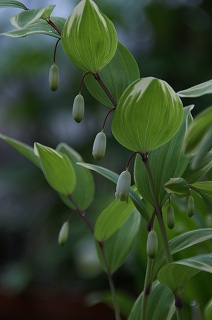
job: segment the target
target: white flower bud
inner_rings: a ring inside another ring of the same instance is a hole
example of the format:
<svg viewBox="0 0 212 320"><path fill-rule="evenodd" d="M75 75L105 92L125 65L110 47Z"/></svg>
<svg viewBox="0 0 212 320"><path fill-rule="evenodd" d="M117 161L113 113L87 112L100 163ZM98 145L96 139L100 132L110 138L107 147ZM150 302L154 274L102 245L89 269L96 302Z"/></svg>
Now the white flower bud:
<svg viewBox="0 0 212 320"><path fill-rule="evenodd" d="M148 235L147 241L147 245L146 247L147 253L149 257L149 258L154 259L157 253L158 249L158 238L156 232L153 230L151 230Z"/></svg>
<svg viewBox="0 0 212 320"><path fill-rule="evenodd" d="M93 157L97 160L101 160L104 157L106 149L106 136L104 132L102 131L96 135L96 136L94 141L92 153Z"/></svg>
<svg viewBox="0 0 212 320"><path fill-rule="evenodd" d="M79 123L80 122L81 122L84 117L84 99L83 97L80 93L75 97L73 105L72 116L75 121Z"/></svg>
<svg viewBox="0 0 212 320"><path fill-rule="evenodd" d="M59 85L59 70L57 65L55 64L57 63L53 63L53 64L50 69L49 74L49 86L52 91L56 91Z"/></svg>
<svg viewBox="0 0 212 320"><path fill-rule="evenodd" d="M69 222L67 221L65 222L64 222L60 230L58 237L58 241L59 245L63 246L67 241L69 234Z"/></svg>
<svg viewBox="0 0 212 320"><path fill-rule="evenodd" d="M124 201L128 202L128 198L131 184L131 176L130 172L126 170L121 173L118 179L116 187L116 191L115 196L118 201Z"/></svg>

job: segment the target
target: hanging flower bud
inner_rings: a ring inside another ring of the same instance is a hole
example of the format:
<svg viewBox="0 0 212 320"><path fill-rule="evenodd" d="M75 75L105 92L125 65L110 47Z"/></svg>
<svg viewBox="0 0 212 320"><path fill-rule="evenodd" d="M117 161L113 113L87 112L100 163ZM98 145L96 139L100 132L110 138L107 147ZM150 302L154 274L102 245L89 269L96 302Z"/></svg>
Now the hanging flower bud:
<svg viewBox="0 0 212 320"><path fill-rule="evenodd" d="M69 222L67 221L65 222L64 222L61 228L59 233L58 240L59 245L63 246L67 241L69 233Z"/></svg>
<svg viewBox="0 0 212 320"><path fill-rule="evenodd" d="M158 249L158 238L156 232L153 230L151 230L148 235L146 248L148 256L150 257L148 258L154 259L157 253Z"/></svg>
<svg viewBox="0 0 212 320"><path fill-rule="evenodd" d="M84 99L80 92L75 98L74 101L73 105L72 116L75 121L79 123L80 122L81 122L84 117Z"/></svg>
<svg viewBox="0 0 212 320"><path fill-rule="evenodd" d="M173 229L175 224L175 216L173 207L169 204L167 208L167 213L166 211L167 215L166 217L167 219L167 225L169 229Z"/></svg>
<svg viewBox="0 0 212 320"><path fill-rule="evenodd" d="M194 198L190 195L188 198L188 216L191 217L194 215L195 207Z"/></svg>
<svg viewBox="0 0 212 320"><path fill-rule="evenodd" d="M96 136L94 141L92 153L93 157L97 160L101 160L104 157L106 149L106 136L104 132L102 131L96 135Z"/></svg>
<svg viewBox="0 0 212 320"><path fill-rule="evenodd" d="M57 63L53 63L53 64L50 69L49 76L49 84L50 88L52 91L56 91L59 85L59 70L57 65L55 64Z"/></svg>
<svg viewBox="0 0 212 320"><path fill-rule="evenodd" d="M121 173L118 179L116 187L116 192L115 194L116 200L125 202L124 201L128 202L128 198L131 184L131 175L129 171L127 170Z"/></svg>

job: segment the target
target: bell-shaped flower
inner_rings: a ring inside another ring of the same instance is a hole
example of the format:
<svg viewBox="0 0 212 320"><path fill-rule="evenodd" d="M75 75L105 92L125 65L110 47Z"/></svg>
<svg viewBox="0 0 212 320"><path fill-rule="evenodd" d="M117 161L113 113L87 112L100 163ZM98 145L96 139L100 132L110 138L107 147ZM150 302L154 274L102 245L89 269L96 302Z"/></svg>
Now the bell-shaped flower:
<svg viewBox="0 0 212 320"><path fill-rule="evenodd" d="M118 201L124 201L128 202L129 193L131 184L131 175L129 171L127 170L121 173L118 179L116 187L116 191L115 196Z"/></svg>
<svg viewBox="0 0 212 320"><path fill-rule="evenodd" d="M81 122L84 117L84 99L80 92L75 98L74 101L73 105L72 116L75 121L79 123L80 122Z"/></svg>
<svg viewBox="0 0 212 320"><path fill-rule="evenodd" d="M96 135L93 146L92 153L93 156L96 160L100 160L104 157L106 149L106 136L103 130Z"/></svg>

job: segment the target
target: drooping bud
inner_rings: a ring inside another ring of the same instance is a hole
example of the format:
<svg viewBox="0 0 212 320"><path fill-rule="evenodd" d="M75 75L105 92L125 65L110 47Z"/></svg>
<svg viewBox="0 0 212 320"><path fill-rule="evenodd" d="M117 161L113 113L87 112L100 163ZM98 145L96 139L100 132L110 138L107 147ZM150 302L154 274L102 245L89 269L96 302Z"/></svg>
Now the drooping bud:
<svg viewBox="0 0 212 320"><path fill-rule="evenodd" d="M127 170L121 173L118 179L116 187L116 192L115 194L116 200L125 202L124 201L128 202L129 193L131 184L131 175L129 171Z"/></svg>
<svg viewBox="0 0 212 320"><path fill-rule="evenodd" d="M104 132L102 131L96 135L96 136L94 141L92 153L93 157L97 160L101 160L104 157L106 149L106 136Z"/></svg>
<svg viewBox="0 0 212 320"><path fill-rule="evenodd" d="M67 241L69 234L69 222L67 221L65 222L64 222L60 230L58 237L58 241L59 245L63 246Z"/></svg>
<svg viewBox="0 0 212 320"><path fill-rule="evenodd" d="M49 76L49 86L52 91L56 91L59 85L59 70L57 65L55 64L57 63L53 63L53 64L50 69Z"/></svg>
<svg viewBox="0 0 212 320"><path fill-rule="evenodd" d="M194 215L195 207L194 198L190 195L188 198L188 216L191 217Z"/></svg>
<svg viewBox="0 0 212 320"><path fill-rule="evenodd" d="M175 224L175 216L173 207L169 204L167 208L167 213L166 211L167 217L166 215L167 221L167 225L169 229L173 229Z"/></svg>
<svg viewBox="0 0 212 320"><path fill-rule="evenodd" d="M146 248L148 256L150 257L148 258L154 259L157 253L158 249L158 238L156 232L153 230L151 230L148 235Z"/></svg>
<svg viewBox="0 0 212 320"><path fill-rule="evenodd" d="M78 123L80 123L84 117L84 99L80 92L75 98L74 100L72 114L73 119Z"/></svg>

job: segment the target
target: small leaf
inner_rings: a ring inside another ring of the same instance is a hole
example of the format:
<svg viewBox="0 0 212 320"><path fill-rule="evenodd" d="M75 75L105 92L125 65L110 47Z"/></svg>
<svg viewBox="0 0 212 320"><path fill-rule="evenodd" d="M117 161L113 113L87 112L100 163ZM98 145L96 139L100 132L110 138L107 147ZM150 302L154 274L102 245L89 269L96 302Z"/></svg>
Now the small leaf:
<svg viewBox="0 0 212 320"><path fill-rule="evenodd" d="M212 181L200 181L202 182L198 182L191 185L192 190L203 198L204 202L205 200L209 206L212 206Z"/></svg>
<svg viewBox="0 0 212 320"><path fill-rule="evenodd" d="M39 158L35 155L34 150L33 148L15 139L10 138L4 135L0 134L0 138L6 142L19 152L21 154L29 160L34 164L40 168L40 163Z"/></svg>
<svg viewBox="0 0 212 320"><path fill-rule="evenodd" d="M112 59L104 68L99 71L99 75L101 79L104 83L115 100L118 101L120 97L124 91L133 81L137 80L140 76L140 72L136 61L128 49L122 44L119 41L116 52ZM92 74L87 74L85 78L85 82L88 89L91 94L97 100L101 103L109 107L113 108L114 106L113 104L97 81Z"/></svg>
<svg viewBox="0 0 212 320"><path fill-rule="evenodd" d="M115 272L124 262L128 255L132 247L135 238L139 230L140 222L141 218L139 212L135 210L134 211L118 231L113 234L110 238L103 242L103 246L106 260L108 266L111 273ZM101 254L98 244L96 246L100 262L104 270L106 271L105 264Z"/></svg>
<svg viewBox="0 0 212 320"><path fill-rule="evenodd" d="M174 297L173 293L166 287L162 285L159 281L154 281L152 287L151 292L148 299L147 309L146 316L146 320L157 320L161 319L166 320L171 320L175 312ZM136 320L141 319L141 308L143 296L143 292L138 298L135 303L133 307L129 316L128 320Z"/></svg>
<svg viewBox="0 0 212 320"><path fill-rule="evenodd" d="M35 143L35 152L38 156L40 160L41 168L47 181L53 189L62 194L67 196L71 194L73 191L76 183L76 179L75 172L72 165L67 156L48 147L42 145L38 143Z"/></svg>
<svg viewBox="0 0 212 320"><path fill-rule="evenodd" d="M132 200L136 208L141 214L146 221L150 221L150 217L148 212L142 200L136 192L135 190L136 190L135 186L134 186L130 188L130 197ZM100 174L108 179L114 183L117 183L119 175L105 168L98 166L90 164L84 163L78 163L81 165Z"/></svg>
<svg viewBox="0 0 212 320"><path fill-rule="evenodd" d="M126 204L125 202L118 202L115 200L108 206L106 208L99 216L96 222L95 226L94 235L96 240L99 241L104 241L108 239L122 226L132 213L134 209L133 201L129 200L130 201Z"/></svg>
<svg viewBox="0 0 212 320"><path fill-rule="evenodd" d="M62 36L62 44L65 52L72 62L78 67L86 72L96 73L101 69L108 64L113 57L115 53L117 45L117 35L113 23L103 14L102 14L97 5L91 0L82 0L75 8L67 20L63 29Z"/></svg>
<svg viewBox="0 0 212 320"><path fill-rule="evenodd" d="M194 86L188 89L184 90L182 90L176 93L181 97L188 97L186 98L193 97L198 97L203 95L210 94L212 93L212 80L211 80L204 82L200 84Z"/></svg>
<svg viewBox="0 0 212 320"><path fill-rule="evenodd" d="M181 198L182 197L186 197L190 195L190 188L188 184L184 179L179 177L180 178L172 178L164 185L164 189L169 193L173 193L176 196Z"/></svg>
<svg viewBox="0 0 212 320"><path fill-rule="evenodd" d="M126 148L133 151L143 153L147 153L163 145L171 139L176 134L179 129L183 119L183 106L181 101L178 96L170 86L164 81L151 77L135 80L124 92L119 100L118 104L115 111L112 123L112 128L113 134L117 141Z"/></svg>
<svg viewBox="0 0 212 320"><path fill-rule="evenodd" d="M209 150L211 150L212 146L212 126L206 133L203 138L200 145L198 150L196 154L194 155L192 165L193 168L196 168L202 160Z"/></svg>
<svg viewBox="0 0 212 320"><path fill-rule="evenodd" d="M88 208L93 200L95 191L95 187L93 177L90 171L78 164L81 164L83 160L81 156L72 148L65 143L61 143L57 146L56 150L62 153L67 156L73 167L76 175L76 184L74 190L72 194L72 198L77 205L78 205L81 210L84 210ZM72 202L68 200L66 196L60 195L60 196L62 200L69 208L74 209L75 207Z"/></svg>
<svg viewBox="0 0 212 320"><path fill-rule="evenodd" d="M51 26L45 21L43 20L39 20L32 24L30 24L22 28L16 29L3 33L3 35L11 37L16 37L18 38L23 37L34 34L43 34L54 37L59 38L61 37L59 33ZM51 19L56 26L61 30L62 30L65 23L66 19L59 17L51 17Z"/></svg>
<svg viewBox="0 0 212 320"><path fill-rule="evenodd" d="M201 145L203 139L205 135L210 129L212 125L212 106L199 113L195 118L192 124L190 125L184 141L183 149L186 155L191 155L194 153L196 153Z"/></svg>
<svg viewBox="0 0 212 320"><path fill-rule="evenodd" d="M11 7L20 8L26 10L26 6L22 3L18 1L2 0L0 0L0 8L3 7Z"/></svg>
<svg viewBox="0 0 212 320"><path fill-rule="evenodd" d="M54 9L55 7L55 5L50 5L48 6L40 7L36 9L26 10L19 13L11 17L10 21L13 26L19 29L36 22L40 19L46 19L50 17L50 15Z"/></svg>

